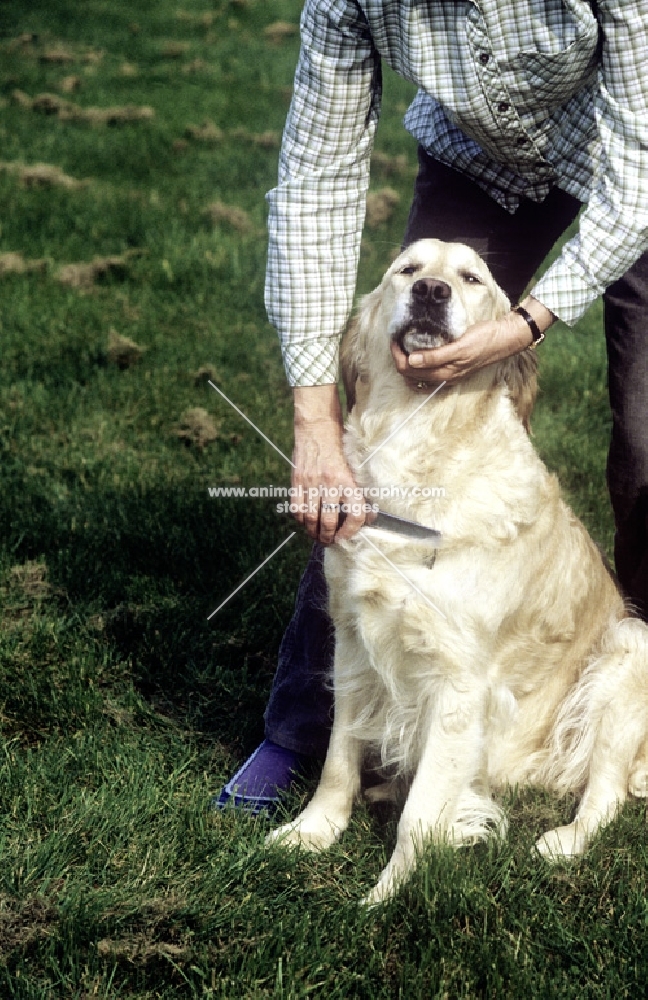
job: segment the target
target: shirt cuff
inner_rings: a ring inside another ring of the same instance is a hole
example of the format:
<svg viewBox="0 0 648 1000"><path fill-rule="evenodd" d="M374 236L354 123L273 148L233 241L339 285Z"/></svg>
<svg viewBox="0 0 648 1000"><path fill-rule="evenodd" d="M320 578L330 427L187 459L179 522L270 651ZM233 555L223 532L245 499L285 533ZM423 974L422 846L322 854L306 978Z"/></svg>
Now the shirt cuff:
<svg viewBox="0 0 648 1000"><path fill-rule="evenodd" d="M574 325L604 290L590 281L579 269L559 257L538 282L530 289L530 295L537 299L556 316L568 326Z"/></svg>
<svg viewBox="0 0 648 1000"><path fill-rule="evenodd" d="M285 345L283 352L284 365L290 386L311 386L337 383L339 375L339 343L338 338L321 338Z"/></svg>

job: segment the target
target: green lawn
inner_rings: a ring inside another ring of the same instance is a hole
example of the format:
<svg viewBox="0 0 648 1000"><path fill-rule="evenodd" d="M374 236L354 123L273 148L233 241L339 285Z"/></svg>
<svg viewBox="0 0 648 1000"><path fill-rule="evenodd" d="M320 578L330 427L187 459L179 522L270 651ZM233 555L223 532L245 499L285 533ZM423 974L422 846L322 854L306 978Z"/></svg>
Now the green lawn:
<svg viewBox="0 0 648 1000"><path fill-rule="evenodd" d="M359 809L341 843L320 859L264 850L268 821L208 812L209 798L262 735L262 716L278 646L309 545L299 535L209 623L206 617L293 529L262 500L210 499L210 485L288 484L287 466L207 384L210 378L288 453L291 447L291 410L278 345L263 308L265 191L272 186L299 40L293 30L265 30L278 22L297 26L298 0L144 0L8 0L0 6L0 614L0 996L9 998L298 997L643 997L648 979L645 809L630 804L579 865L549 870L529 852L541 830L574 807L542 794L509 795L510 841L455 853L431 849L411 882L382 910L363 913L355 904L376 878L394 838L395 816ZM534 423L537 445L598 541L610 552L612 529L604 479L608 415L600 311L595 308L576 330L554 329L541 350L542 390ZM378 281L404 230L416 150L399 123L411 89L389 75L372 185L399 194L390 218L366 229L359 287L364 292ZM292 812L313 787L311 780L286 808ZM28 170L39 163L61 172Z"/></svg>

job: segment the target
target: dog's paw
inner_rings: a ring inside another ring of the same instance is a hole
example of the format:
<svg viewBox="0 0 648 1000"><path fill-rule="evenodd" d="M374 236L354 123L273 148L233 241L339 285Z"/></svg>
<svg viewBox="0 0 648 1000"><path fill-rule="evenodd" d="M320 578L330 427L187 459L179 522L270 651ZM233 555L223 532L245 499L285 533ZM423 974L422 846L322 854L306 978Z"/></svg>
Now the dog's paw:
<svg viewBox="0 0 648 1000"><path fill-rule="evenodd" d="M536 842L535 849L549 862L576 857L584 852L587 842L587 833L581 824L574 822L568 825L547 832Z"/></svg>
<svg viewBox="0 0 648 1000"><path fill-rule="evenodd" d="M311 818L306 818L303 814L295 820L269 833L265 839L266 846L294 847L298 846L313 852L319 852L331 846L338 838L342 829L324 817L317 823Z"/></svg>
<svg viewBox="0 0 648 1000"><path fill-rule="evenodd" d="M360 899L359 905L368 909L384 905L393 897L404 879L385 872L384 871L377 883L370 892Z"/></svg>

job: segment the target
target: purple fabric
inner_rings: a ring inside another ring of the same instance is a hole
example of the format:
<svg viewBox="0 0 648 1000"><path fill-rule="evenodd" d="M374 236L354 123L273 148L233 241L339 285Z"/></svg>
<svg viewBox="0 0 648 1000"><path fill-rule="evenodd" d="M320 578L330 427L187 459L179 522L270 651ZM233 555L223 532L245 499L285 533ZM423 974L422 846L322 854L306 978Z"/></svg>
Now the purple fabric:
<svg viewBox="0 0 648 1000"><path fill-rule="evenodd" d="M230 803L254 813L264 810L270 810L279 802L281 794L289 789L303 762L301 755L279 746L266 738L224 787L220 794L213 802L215 808L223 808Z"/></svg>

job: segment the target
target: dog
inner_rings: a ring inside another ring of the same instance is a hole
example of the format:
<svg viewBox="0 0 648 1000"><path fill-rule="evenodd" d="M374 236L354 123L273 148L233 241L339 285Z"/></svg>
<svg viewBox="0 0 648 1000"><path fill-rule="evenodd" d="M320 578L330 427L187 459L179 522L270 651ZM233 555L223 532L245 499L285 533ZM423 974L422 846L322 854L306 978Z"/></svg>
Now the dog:
<svg viewBox="0 0 648 1000"><path fill-rule="evenodd" d="M441 530L442 543L437 552L428 541L368 528L326 549L325 566L335 633L333 730L319 786L303 813L271 834L268 841L322 851L344 832L361 785L361 768L374 753L382 767L408 787L392 856L365 902L372 905L390 897L411 870L425 842L471 843L506 829L505 817L491 792L507 785L538 786L581 797L574 821L542 835L535 848L549 860L581 854L598 829L613 818L628 794L648 795L648 627L631 613L592 539L561 497L558 483L535 452L527 430L536 390L535 352L530 350L483 368L425 398L396 371L389 346L393 339L407 352L457 340L475 321L502 318L511 306L481 259L467 246L426 239L410 246L392 264L379 287L363 299L342 351L346 385L353 402L345 432L345 452L360 486L409 483L442 485L444 496L392 496L380 504L384 510Z"/></svg>

